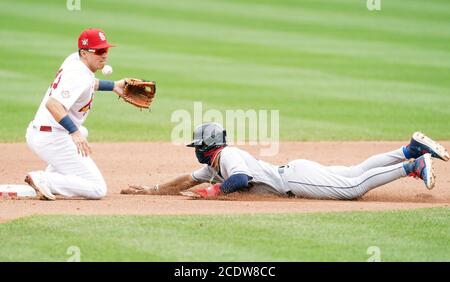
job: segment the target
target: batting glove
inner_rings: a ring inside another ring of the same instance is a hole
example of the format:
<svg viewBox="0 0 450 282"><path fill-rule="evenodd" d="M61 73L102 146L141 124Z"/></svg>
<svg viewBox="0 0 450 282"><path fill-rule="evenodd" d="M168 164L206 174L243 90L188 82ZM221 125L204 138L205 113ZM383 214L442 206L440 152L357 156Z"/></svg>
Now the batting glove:
<svg viewBox="0 0 450 282"><path fill-rule="evenodd" d="M207 188L202 188L196 189L193 191L202 197L202 198L206 198L213 197L217 196L221 194L221 190L220 187L221 187L220 183L217 183Z"/></svg>

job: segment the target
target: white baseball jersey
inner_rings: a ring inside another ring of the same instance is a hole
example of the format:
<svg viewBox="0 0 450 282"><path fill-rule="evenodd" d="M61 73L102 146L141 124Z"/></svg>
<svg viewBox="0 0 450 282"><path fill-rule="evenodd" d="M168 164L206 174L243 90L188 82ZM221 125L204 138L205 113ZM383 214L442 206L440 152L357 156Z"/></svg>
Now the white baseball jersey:
<svg viewBox="0 0 450 282"><path fill-rule="evenodd" d="M220 153L220 173L211 166L207 165L193 172L192 177L195 181L200 182L222 183L226 179L235 174L245 174L251 177L250 184L254 187L250 189L258 188L258 193L264 193L285 194L285 191L282 179L278 171L278 166L273 165L263 161L258 160L248 153L235 147L225 147Z"/></svg>
<svg viewBox="0 0 450 282"><path fill-rule="evenodd" d="M55 99L63 105L68 112L68 114L77 127L81 126L87 117L92 104L94 95L95 77L94 73L80 60L78 52L68 55L58 71L55 79L48 89L45 96L40 105L33 122L34 126L50 126L65 130L53 117L46 107L47 100L51 97Z"/></svg>
<svg viewBox="0 0 450 282"><path fill-rule="evenodd" d="M49 97L53 97L65 107L69 116L78 127L82 136L87 137L87 130L81 125L86 119L92 103L95 81L94 73L80 60L78 53L74 53L66 58L41 103L34 119L27 128L26 138L28 146L43 160L48 164L47 168L40 173L42 180L46 182L52 194L68 197L80 196L89 199L99 199L105 196L107 189L103 176L93 160L89 157L82 157L71 137L67 132L53 117L46 107ZM45 130L41 131L40 126L52 126L51 132Z"/></svg>

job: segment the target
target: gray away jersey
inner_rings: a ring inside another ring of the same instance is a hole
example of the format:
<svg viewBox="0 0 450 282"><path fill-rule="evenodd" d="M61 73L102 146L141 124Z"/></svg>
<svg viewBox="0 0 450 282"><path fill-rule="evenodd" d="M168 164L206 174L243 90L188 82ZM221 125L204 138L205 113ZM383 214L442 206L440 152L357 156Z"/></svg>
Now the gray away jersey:
<svg viewBox="0 0 450 282"><path fill-rule="evenodd" d="M273 165L255 158L247 152L235 147L225 147L220 153L220 174L208 164L192 173L192 177L195 181L200 182L221 183L232 175L237 174L245 174L251 177L250 184L252 192L255 193L267 194L267 193L284 195L285 191L282 179L278 171L278 166Z"/></svg>

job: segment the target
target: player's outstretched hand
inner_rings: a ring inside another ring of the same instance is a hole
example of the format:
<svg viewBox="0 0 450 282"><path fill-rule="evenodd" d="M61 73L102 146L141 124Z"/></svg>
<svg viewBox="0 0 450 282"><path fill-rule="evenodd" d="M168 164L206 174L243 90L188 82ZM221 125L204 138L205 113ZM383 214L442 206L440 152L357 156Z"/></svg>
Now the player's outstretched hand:
<svg viewBox="0 0 450 282"><path fill-rule="evenodd" d="M71 135L73 141L77 147L78 153L79 154L80 154L84 157L89 156L90 152L91 154L91 149L89 144L85 137L81 135L80 131L79 130L74 132Z"/></svg>
<svg viewBox="0 0 450 282"><path fill-rule="evenodd" d="M150 186L144 185L129 185L129 187L121 190L121 194L129 194L142 195L146 195L154 193L158 191L159 190L159 186L157 185Z"/></svg>
<svg viewBox="0 0 450 282"><path fill-rule="evenodd" d="M115 86L114 84L113 92L114 92L120 96L123 95L124 91L125 83L125 79L123 79L121 80L115 81Z"/></svg>

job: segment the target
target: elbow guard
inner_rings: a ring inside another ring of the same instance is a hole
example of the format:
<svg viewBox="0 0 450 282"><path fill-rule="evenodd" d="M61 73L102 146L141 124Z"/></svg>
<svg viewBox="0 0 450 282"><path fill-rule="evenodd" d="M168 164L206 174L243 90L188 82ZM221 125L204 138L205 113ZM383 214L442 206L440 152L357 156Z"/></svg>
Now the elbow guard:
<svg viewBox="0 0 450 282"><path fill-rule="evenodd" d="M226 194L234 192L248 187L248 183L251 178L251 177L245 174L236 174L232 175L222 183L221 187L221 191Z"/></svg>

